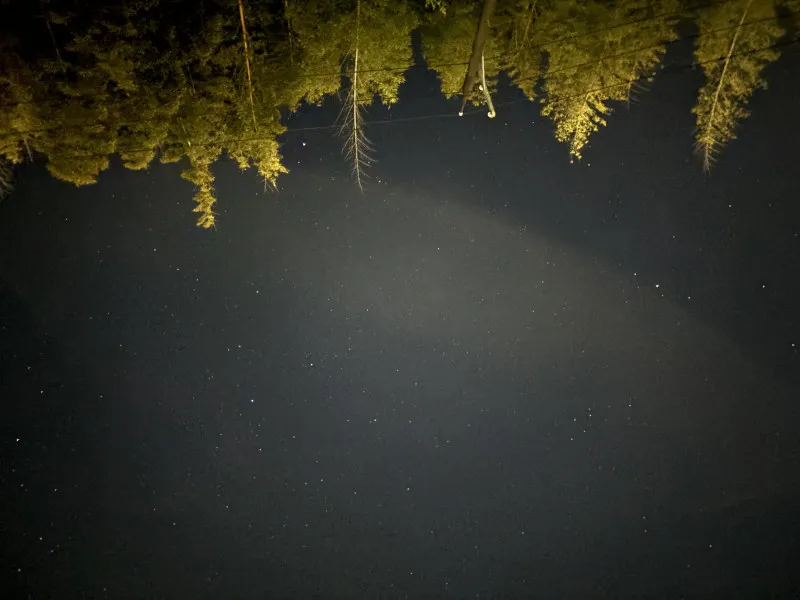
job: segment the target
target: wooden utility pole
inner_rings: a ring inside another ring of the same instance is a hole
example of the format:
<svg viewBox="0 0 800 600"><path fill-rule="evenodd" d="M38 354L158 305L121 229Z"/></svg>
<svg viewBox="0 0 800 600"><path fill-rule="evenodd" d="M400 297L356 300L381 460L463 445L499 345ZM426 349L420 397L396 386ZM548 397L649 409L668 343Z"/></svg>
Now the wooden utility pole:
<svg viewBox="0 0 800 600"><path fill-rule="evenodd" d="M467 101L471 98L472 94L480 75L484 47L488 37L489 27L489 23L496 5L496 0L484 0L484 4L472 48L472 52L462 89L462 104L459 114L462 115Z"/></svg>

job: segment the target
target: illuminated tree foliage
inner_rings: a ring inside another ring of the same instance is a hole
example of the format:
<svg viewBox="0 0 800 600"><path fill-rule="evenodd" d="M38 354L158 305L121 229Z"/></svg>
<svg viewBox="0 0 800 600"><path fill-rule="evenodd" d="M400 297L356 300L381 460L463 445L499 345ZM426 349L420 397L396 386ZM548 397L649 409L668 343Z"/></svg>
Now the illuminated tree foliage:
<svg viewBox="0 0 800 600"><path fill-rule="evenodd" d="M355 6L355 2L343 2L319 0L286 0L284 4L289 54L289 63L298 76L289 95L288 106L293 109L302 101L315 105L320 104L325 97L338 93L341 84L342 60L347 54L351 32L351 20L347 18Z"/></svg>
<svg viewBox="0 0 800 600"><path fill-rule="evenodd" d="M249 83L244 65L241 45L235 34L238 13L207 18L205 29L195 38L193 50L184 60L184 70L188 74L189 86L184 92L185 97L170 121L166 137L161 145L163 162L173 162L184 156L189 159L190 168L181 175L196 185L198 224L207 228L215 225L214 206L216 202L211 167L225 149L244 171L254 164L267 185L274 186L278 176L287 171L280 161L277 138L285 129L281 123L275 91L264 86L259 87L251 105ZM253 77L255 81L270 81L270 68L258 51L261 41L253 37Z"/></svg>
<svg viewBox="0 0 800 600"><path fill-rule="evenodd" d="M424 58L439 77L446 97L460 94L483 0L165 0L82 0L2 0L0 8L0 194L8 192L16 163L41 159L55 177L79 185L94 183L116 153L128 169L147 169L153 160L184 163L183 177L195 186L195 210L200 227L215 226L214 164L224 152L243 170L254 166L266 187L275 187L284 168L277 139L286 131L280 114L342 94L342 129L360 186L366 161L365 110L376 100L389 106L398 101L398 90L413 62L412 31L420 31ZM580 160L593 134L603 127L616 103L626 102L654 76L680 21L697 20L696 60L707 77L694 110L697 120L696 143L706 169L735 132L735 128L747 115L747 103L754 90L764 86L763 68L779 56L775 47L785 33L779 23L796 24L800 0L731 0L695 10L696 2L685 0L513 0L497 3L484 52L490 93L504 72L529 100L539 97L543 114L553 120L556 138L568 145L571 158ZM484 103L484 94L473 94L473 102Z"/></svg>
<svg viewBox="0 0 800 600"><path fill-rule="evenodd" d="M411 32L417 25L417 19L406 3L395 0L356 0L356 10L349 28L351 32L351 43L348 54L352 59L352 67L346 69L350 84L347 102L343 108L342 132L345 137L346 154L353 161L353 171L359 187L363 191L364 168L372 161L369 155L371 148L364 132L362 107L370 105L376 97L387 106L397 102L399 87L405 79L405 73L412 64Z"/></svg>
<svg viewBox="0 0 800 600"><path fill-rule="evenodd" d="M634 82L651 78L665 50L666 43L676 38L674 29L677 19L673 16L677 5L670 0L651 2L647 0L622 0L612 5L591 0L578 5L562 4L544 16L548 21L544 27L554 37L545 46L548 64L544 79L545 96L542 100L542 114L552 118L556 126L556 139L568 144L571 158L580 159L591 135L607 124L607 117L612 111L609 101L628 101Z"/></svg>
<svg viewBox="0 0 800 600"><path fill-rule="evenodd" d="M4 105L0 113L0 199L11 190L12 166L32 157L32 148L37 138L45 135L45 126L39 114L34 96L35 77L32 71L17 54L12 44L0 42L0 101Z"/></svg>
<svg viewBox="0 0 800 600"><path fill-rule="evenodd" d="M411 32L418 26L418 15L407 2L400 0L285 0L286 22L289 28L288 58L297 74L295 100L289 107L294 107L300 100L316 105L326 96L339 93L342 74L352 75L352 64L347 68L345 63L354 61L356 46L359 50L359 78L363 87L363 101L369 105L375 95L385 104L396 103L398 89L405 79L405 71L412 66Z"/></svg>
<svg viewBox="0 0 800 600"><path fill-rule="evenodd" d="M728 4L704 9L701 13L698 23L700 34L695 52L696 58L705 73L707 82L700 90L697 104L693 110L697 121L696 144L703 161L704 168L708 170L721 148L729 141L735 138L735 126L750 114L746 107L752 93L759 87L767 87L762 75L764 67L778 58L779 52L772 47L785 32L776 22L775 5L769 0L732 0Z"/></svg>
<svg viewBox="0 0 800 600"><path fill-rule="evenodd" d="M363 108L372 104L375 98L388 106L397 102L399 87L405 79L405 73L412 65L411 32L418 26L418 17L407 2L399 0L359 0L331 2L325 0L302 2L286 1L287 21L290 27L290 59L300 75L290 107L302 101L317 105L326 96L339 92L343 74L350 80L341 114L341 133L345 141L346 154L353 164L354 177L362 188L363 170L369 162L368 154L369 146L363 131Z"/></svg>
<svg viewBox="0 0 800 600"><path fill-rule="evenodd" d="M432 7L433 12L427 16L426 22L422 28L423 54L430 68L437 73L441 83L441 90L445 97L450 98L460 94L467 62L469 59L482 3L477 0L454 2L445 7Z"/></svg>
<svg viewBox="0 0 800 600"><path fill-rule="evenodd" d="M463 86L466 64L469 60L483 4L483 0L454 0L446 5L442 4L434 5L426 16L426 22L422 27L423 53L432 70L439 76L442 94L449 98L460 94ZM496 15L491 22L492 29L484 49L485 63L490 82L490 88L494 86L501 69L500 60L502 36L497 34L497 24L502 17ZM482 96L477 95L470 100L475 103L482 101Z"/></svg>
<svg viewBox="0 0 800 600"><path fill-rule="evenodd" d="M3 70L2 99L17 107L2 116L2 155L12 162L21 161L23 147L47 158L47 167L54 176L77 185L94 184L99 173L108 167L110 154L118 153L127 168L145 169L158 154L165 163L187 158L190 166L182 175L196 185L198 225L213 227L215 198L211 166L224 150L244 169L255 166L267 185L275 185L278 175L287 171L281 163L276 137L286 130L280 122L279 106L287 101L279 86L263 86L252 95L241 45L241 13L238 4L208 4L205 14L185 14L191 33L177 31L178 16L164 17L165 6L155 0L134 0L101 10L83 28L73 15L57 15L51 5L48 30L58 51L37 61L38 73L29 75L22 66ZM273 20L253 18L262 35L253 36L250 49L254 60L252 78L275 82L280 71L268 60L267 31ZM67 24L73 33L63 43L58 34L66 35ZM3 53L3 61L12 61L15 55Z"/></svg>
<svg viewBox="0 0 800 600"><path fill-rule="evenodd" d="M545 44L551 37L541 26L547 21L541 17L549 6L548 0L522 0L516 4L510 12L502 39L505 43L501 47L502 55L501 68L507 71L513 84L520 88L529 100L533 101L535 97L534 86L542 75L543 55Z"/></svg>

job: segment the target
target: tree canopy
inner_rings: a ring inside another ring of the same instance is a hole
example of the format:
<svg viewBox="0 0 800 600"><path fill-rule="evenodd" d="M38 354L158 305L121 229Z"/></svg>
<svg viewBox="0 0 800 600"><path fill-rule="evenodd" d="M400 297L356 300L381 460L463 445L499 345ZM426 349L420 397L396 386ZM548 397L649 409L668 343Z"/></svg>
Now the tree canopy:
<svg viewBox="0 0 800 600"><path fill-rule="evenodd" d="M115 153L129 169L146 169L155 158L163 162L185 161L182 176L196 186L195 209L200 227L215 225L213 165L224 151L243 169L255 167L267 186L274 186L285 169L277 140L286 130L280 115L339 94L345 104L342 130L360 185L366 148L361 109L377 101L389 105L398 101L398 91L414 61L413 41L418 31L423 58L439 78L444 96L459 95L483 3L479 0L210 0L199 3L179 0L124 0L114 3L66 0L44 0L39 3L5 0L0 9L0 196L10 188L12 164L42 158L53 176L80 186L94 183ZM765 86L764 67L778 58L781 45L797 27L798 0L615 0L517 0L498 2L483 55L490 94L503 75L531 101L538 101L572 160L582 159L594 133L606 125L610 116L657 75L668 45L681 37L694 39L695 63L706 76L693 111L697 119L696 146L706 170L748 115L747 104L755 90ZM484 102L479 94L470 101Z"/></svg>

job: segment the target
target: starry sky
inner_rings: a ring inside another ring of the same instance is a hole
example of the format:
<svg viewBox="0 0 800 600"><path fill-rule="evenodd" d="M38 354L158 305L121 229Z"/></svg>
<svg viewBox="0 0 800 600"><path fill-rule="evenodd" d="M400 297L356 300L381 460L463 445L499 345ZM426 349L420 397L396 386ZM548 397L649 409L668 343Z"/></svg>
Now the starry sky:
<svg viewBox="0 0 800 600"><path fill-rule="evenodd" d="M367 127L377 155L364 196L353 182L334 131L327 129L340 109L335 99L292 116L281 146L290 172L271 193L253 172L243 174L227 159L215 165L220 214L214 232L194 227L191 184L179 178L181 165L156 165L134 173L114 163L95 186L78 189L50 177L41 164L21 168L14 193L0 208L0 512L2 516L2 578L14 597L37 598L479 597L514 596L563 597L789 596L800 591L797 500L800 493L800 442L796 433L800 382L800 208L798 112L800 60L794 54L767 68L770 90L755 94L748 119L709 176L692 153L692 105L703 74L689 69L663 76L594 137L582 163L573 165L536 107L502 83L495 98L498 115L409 119L457 112L458 100L445 101L431 72L413 69L394 109L371 107L366 119L399 121ZM682 48L672 60L689 60L691 48Z"/></svg>

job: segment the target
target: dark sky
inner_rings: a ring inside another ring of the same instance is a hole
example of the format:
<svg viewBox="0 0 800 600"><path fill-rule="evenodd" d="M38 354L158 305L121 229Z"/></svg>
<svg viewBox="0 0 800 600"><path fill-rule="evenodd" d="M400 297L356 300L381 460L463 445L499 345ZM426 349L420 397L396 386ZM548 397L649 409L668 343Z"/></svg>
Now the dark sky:
<svg viewBox="0 0 800 600"><path fill-rule="evenodd" d="M283 149L290 172L271 195L254 172L242 174L226 159L215 166L220 214L215 232L195 229L190 184L179 177L180 165L154 165L145 173L114 166L94 186L79 189L52 179L41 165L24 167L0 215L0 502L4 598L244 598L328 596L751 597L795 597L800 590L798 533L800 352L800 224L798 58L796 54L768 68L769 90L755 94L750 117L708 177L692 153L694 95L703 78L698 70L666 74L594 138L582 164L569 165L567 149L553 140L551 124L505 85L497 93L498 117L437 118L368 127L378 158L365 196L358 194L332 130L287 133ZM457 111L437 93L434 75L417 68L390 115L397 118ZM290 129L331 124L339 108L334 101L290 118ZM386 119L386 109L373 108L367 118ZM690 58L684 47L672 61Z"/></svg>

